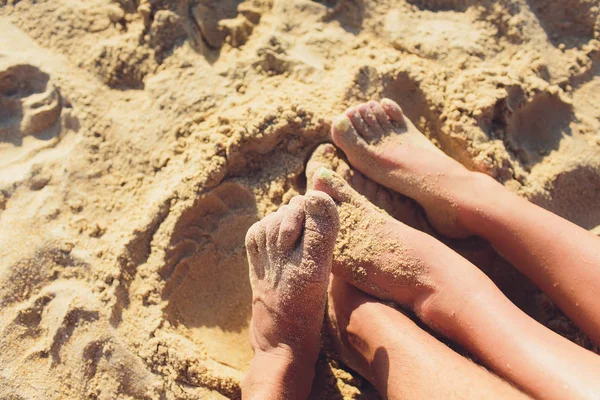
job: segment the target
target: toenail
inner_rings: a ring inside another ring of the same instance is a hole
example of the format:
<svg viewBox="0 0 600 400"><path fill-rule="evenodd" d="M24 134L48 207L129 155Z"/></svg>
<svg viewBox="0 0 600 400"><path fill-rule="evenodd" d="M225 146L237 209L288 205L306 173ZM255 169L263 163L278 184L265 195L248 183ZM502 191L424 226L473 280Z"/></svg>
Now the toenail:
<svg viewBox="0 0 600 400"><path fill-rule="evenodd" d="M349 130L350 126L350 120L345 116L338 116L334 121L334 128L341 132L345 132Z"/></svg>
<svg viewBox="0 0 600 400"><path fill-rule="evenodd" d="M335 150L334 146L329 144L324 147L324 152L327 154L332 154L336 151Z"/></svg>
<svg viewBox="0 0 600 400"><path fill-rule="evenodd" d="M324 167L320 167L318 171L317 172L317 176L322 179L328 180L332 178L333 174L334 173L330 170Z"/></svg>
<svg viewBox="0 0 600 400"><path fill-rule="evenodd" d="M392 100L387 98L383 98L385 99L382 99L380 104L383 106L390 107L390 108L402 111L402 110L399 104Z"/></svg>

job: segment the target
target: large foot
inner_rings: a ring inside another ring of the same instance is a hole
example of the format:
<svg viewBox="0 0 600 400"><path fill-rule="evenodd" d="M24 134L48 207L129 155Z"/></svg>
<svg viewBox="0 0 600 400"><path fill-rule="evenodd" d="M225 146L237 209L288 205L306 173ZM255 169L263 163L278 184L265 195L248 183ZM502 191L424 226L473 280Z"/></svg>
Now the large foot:
<svg viewBox="0 0 600 400"><path fill-rule="evenodd" d="M448 273L439 261L443 260L450 262L449 258L460 256L429 235L400 222L372 204L363 196L357 192L341 177L329 169L321 168L314 173L312 185L315 189L327 193L337 204L340 221L340 231L337 238L333 261L333 273L366 292L382 300L391 300L417 311L419 305L430 295L443 285Z"/></svg>
<svg viewBox="0 0 600 400"><path fill-rule="evenodd" d="M305 196L298 196L277 212L268 216L251 227L247 234L246 243L250 267L250 276L253 294L252 320L250 329L251 343L255 351L255 356L243 384L243 394L245 398L265 398L288 399L305 398L309 394L314 373L314 367L320 347L320 333L325 311L326 298L334 245L339 228L339 222L336 207L331 198L324 193L310 192Z"/></svg>
<svg viewBox="0 0 600 400"><path fill-rule="evenodd" d="M350 166L341 151L329 143L321 145L314 150L306 166L306 175L308 187L312 189L314 175L321 168L327 168L344 178L353 189L365 197L371 203L387 212L392 217L412 227L433 234L422 207L412 199L402 195L375 182Z"/></svg>
<svg viewBox="0 0 600 400"><path fill-rule="evenodd" d="M343 177L354 190L367 198L371 203L387 212L393 218L411 227L424 232L438 239L475 265L491 278L511 300L521 308L528 309L530 301L526 294L533 290L529 281L504 261L487 242L473 237L466 239L450 239L442 235L438 235L428 222L422 207L413 200L389 189L375 182L350 166L342 152L331 144L322 144L314 150L306 166L306 175L309 188L313 190L313 177L320 168L326 168Z"/></svg>
<svg viewBox="0 0 600 400"><path fill-rule="evenodd" d="M372 101L349 109L335 120L331 130L334 143L343 150L352 165L368 177L389 188L410 197L418 202L424 207L430 222L442 234L453 237L464 237L470 234L460 221L460 214L468 204L478 186L473 184L481 174L472 172L445 154L429 141L404 115L399 105L387 98L380 102Z"/></svg>

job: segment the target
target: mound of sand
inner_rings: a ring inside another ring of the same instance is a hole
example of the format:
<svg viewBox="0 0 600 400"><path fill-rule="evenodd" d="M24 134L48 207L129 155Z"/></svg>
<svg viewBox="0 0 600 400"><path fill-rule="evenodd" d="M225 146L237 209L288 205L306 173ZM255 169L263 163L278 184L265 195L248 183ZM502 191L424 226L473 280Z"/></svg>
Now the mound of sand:
<svg viewBox="0 0 600 400"><path fill-rule="evenodd" d="M351 104L385 96L398 101L412 120L443 150L472 169L484 171L522 195L590 230L600 231L600 11L596 0L352 0L326 1L294 0L0 0L0 399L121 398L176 399L240 397L239 383L252 355L247 334L250 312L250 291L243 239L248 226L305 190L304 165L315 145L327 141L331 118ZM319 362L314 398L354 398L370 392L366 384L325 352ZM543 296L539 302L535 290L513 295L538 320L583 345L592 346ZM491 271L500 277L515 273L506 265ZM482 243L465 243L464 248L477 248Z"/></svg>

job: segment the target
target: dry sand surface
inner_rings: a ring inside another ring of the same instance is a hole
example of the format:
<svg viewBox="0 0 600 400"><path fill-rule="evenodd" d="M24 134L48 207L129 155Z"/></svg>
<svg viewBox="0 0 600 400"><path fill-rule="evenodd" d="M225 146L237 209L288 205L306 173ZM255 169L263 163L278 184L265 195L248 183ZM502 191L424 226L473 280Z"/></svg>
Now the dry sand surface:
<svg viewBox="0 0 600 400"><path fill-rule="evenodd" d="M600 13L598 0L331 0L0 0L0 399L146 399L238 398L240 381L252 355L248 338L251 295L243 240L248 226L305 190L304 164L317 144L327 141L332 117L349 106L370 99L393 98L436 145L468 167L489 173L514 191L600 235ZM522 290L511 284L515 271L475 240L456 244L466 252L481 253L503 288L541 322L589 348L590 342L542 296L530 288ZM366 383L325 352L320 356L314 398L359 398L371 392Z"/></svg>

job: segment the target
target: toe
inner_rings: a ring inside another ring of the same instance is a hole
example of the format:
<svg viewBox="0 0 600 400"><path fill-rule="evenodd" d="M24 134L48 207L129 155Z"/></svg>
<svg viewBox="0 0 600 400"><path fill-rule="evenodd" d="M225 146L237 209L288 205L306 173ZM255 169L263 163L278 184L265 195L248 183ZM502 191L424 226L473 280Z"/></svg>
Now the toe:
<svg viewBox="0 0 600 400"><path fill-rule="evenodd" d="M381 105L384 110L390 119L395 122L399 124L405 124L404 114L401 108L397 103L392 100L386 98L381 101Z"/></svg>
<svg viewBox="0 0 600 400"><path fill-rule="evenodd" d="M251 281L253 283L256 279L261 280L265 277L265 264L267 250L266 247L266 230L263 221L258 221L247 232L245 241L249 264Z"/></svg>
<svg viewBox="0 0 600 400"><path fill-rule="evenodd" d="M344 114L349 118L353 126L360 136L368 141L374 138L375 136L373 132L371 132L369 125L363 119L359 110L360 107L366 105L360 105L357 107L352 107L347 110Z"/></svg>
<svg viewBox="0 0 600 400"><path fill-rule="evenodd" d="M332 168L332 159L334 156L336 151L334 146L328 143L319 146L314 150L306 166L306 173L305 173L309 187L312 182L313 177L315 173L321 167Z"/></svg>
<svg viewBox="0 0 600 400"><path fill-rule="evenodd" d="M372 100L367 103L367 104L371 109L383 131L388 132L392 129L392 126L385 111L379 102Z"/></svg>
<svg viewBox="0 0 600 400"><path fill-rule="evenodd" d="M335 201L341 203L350 203L358 207L361 207L365 205L366 199L353 189L344 179L334 172L325 168L321 168L315 175L313 182L314 188L327 194Z"/></svg>
<svg viewBox="0 0 600 400"><path fill-rule="evenodd" d="M258 258L259 249L258 244L257 237L259 233L259 221L250 227L247 232L245 239L245 245L248 255L251 260Z"/></svg>
<svg viewBox="0 0 600 400"><path fill-rule="evenodd" d="M319 146L315 150L307 163L306 170L306 176L309 189L312 189L312 184L314 175L319 168L323 167L334 171L348 181L352 179L353 171L349 166L342 158L342 153L331 144L327 143Z"/></svg>
<svg viewBox="0 0 600 400"><path fill-rule="evenodd" d="M365 178L364 186L362 191L359 192L369 199L374 200L378 199L377 198L377 193L379 186L378 184L377 184L373 181L367 178Z"/></svg>
<svg viewBox="0 0 600 400"><path fill-rule="evenodd" d="M284 253L294 248L298 244L303 230L305 217L304 208L304 196L296 196L291 201L285 216L284 216L280 226L278 238L278 245Z"/></svg>
<svg viewBox="0 0 600 400"><path fill-rule="evenodd" d="M266 253L267 251L267 240L266 235L267 237L266 226L267 226L264 219L260 221L259 222L257 228L258 231L256 235L256 241L259 252L260 253Z"/></svg>
<svg viewBox="0 0 600 400"><path fill-rule="evenodd" d="M332 138L335 144L340 148L348 155L355 153L358 150L366 150L368 146L364 138L359 135L351 121L346 115L341 115L335 119L332 125Z"/></svg>
<svg viewBox="0 0 600 400"><path fill-rule="evenodd" d="M331 264L335 242L339 229L339 218L336 206L333 200L327 194L317 191L311 191L305 197L305 227L303 241L302 239L303 252L314 264L320 271L313 277L320 281L327 282L331 271Z"/></svg>
<svg viewBox="0 0 600 400"><path fill-rule="evenodd" d="M356 170L349 181L347 180L350 184L356 191L361 192L365 184L365 179L363 175L359 172L357 171Z"/></svg>
<svg viewBox="0 0 600 400"><path fill-rule="evenodd" d="M369 132L371 133L372 138L377 138L382 136L384 132L382 127L370 106L367 104L362 104L357 108L361 116L363 121L367 124Z"/></svg>
<svg viewBox="0 0 600 400"><path fill-rule="evenodd" d="M272 248L271 244L269 228L276 216L276 213L271 213L265 217L255 225L257 225L256 241L260 252L270 253Z"/></svg>
<svg viewBox="0 0 600 400"><path fill-rule="evenodd" d="M348 164L344 162L342 162L335 171L335 172L348 182L352 181L353 175L357 172L352 170Z"/></svg>
<svg viewBox="0 0 600 400"><path fill-rule="evenodd" d="M282 206L277 212L270 215L264 219L264 223L266 228L266 237L267 249L272 255L276 252L280 252L280 249L278 247L280 226L284 218L289 212L289 206Z"/></svg>

